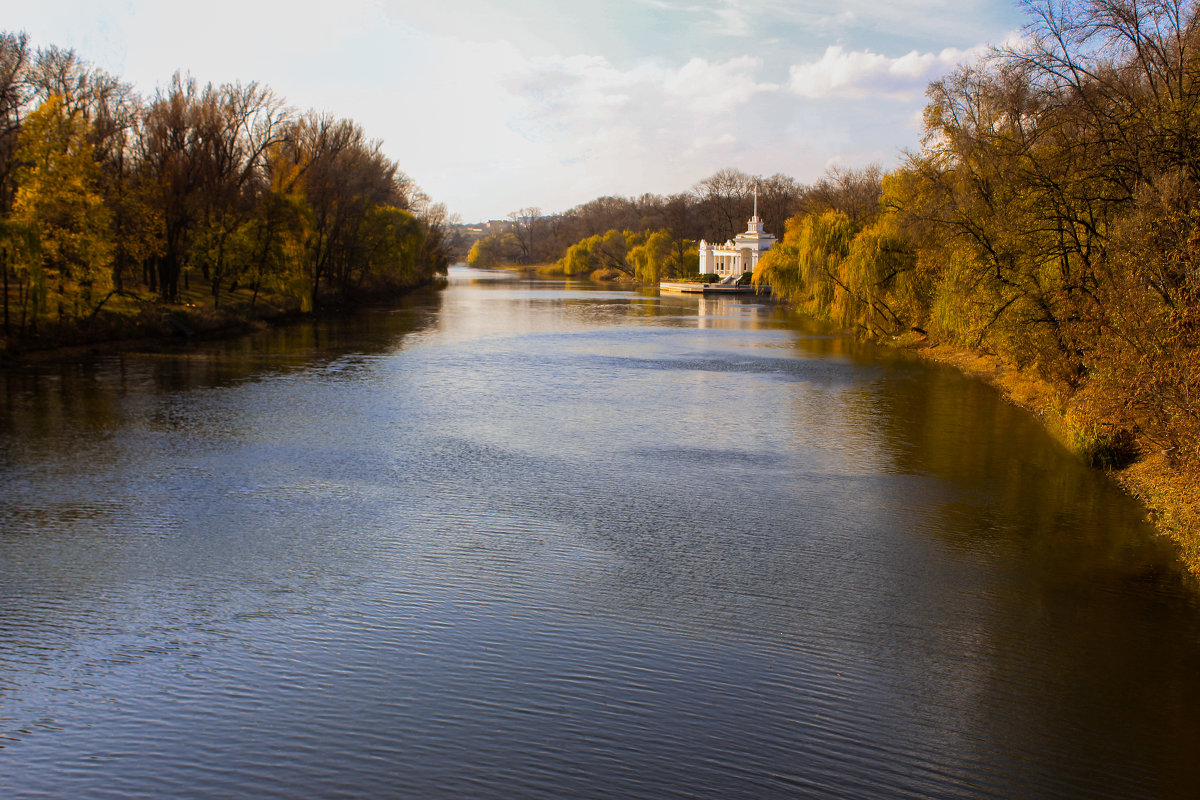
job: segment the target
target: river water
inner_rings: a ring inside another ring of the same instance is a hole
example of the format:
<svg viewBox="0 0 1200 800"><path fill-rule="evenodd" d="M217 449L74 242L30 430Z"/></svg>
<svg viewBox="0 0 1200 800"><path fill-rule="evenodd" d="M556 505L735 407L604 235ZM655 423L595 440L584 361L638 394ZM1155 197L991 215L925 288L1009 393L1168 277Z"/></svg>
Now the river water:
<svg viewBox="0 0 1200 800"><path fill-rule="evenodd" d="M1197 798L1200 785L1200 606L1168 549L1143 523L1144 511L1053 443L1034 420L955 371L869 348L756 300L708 300L455 269L448 289L415 296L393 312L304 325L174 352L129 352L0 372L0 795L7 798L559 798L973 798Z"/></svg>

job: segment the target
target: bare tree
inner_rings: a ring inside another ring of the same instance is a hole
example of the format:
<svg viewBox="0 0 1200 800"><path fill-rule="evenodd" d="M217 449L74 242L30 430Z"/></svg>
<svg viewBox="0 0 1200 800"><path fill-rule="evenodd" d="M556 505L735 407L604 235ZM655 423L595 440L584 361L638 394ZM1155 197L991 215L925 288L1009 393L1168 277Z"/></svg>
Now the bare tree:
<svg viewBox="0 0 1200 800"><path fill-rule="evenodd" d="M763 218L765 230L774 234L781 239L784 235L786 220L797 212L799 201L804 191L803 187L792 178L782 174L777 174L767 178L756 180L757 194L757 203L760 217Z"/></svg>
<svg viewBox="0 0 1200 800"><path fill-rule="evenodd" d="M541 209L536 207L528 207L509 213L508 218L512 224L510 229L514 236L520 250L521 261L526 264L532 263L536 256L537 232L542 215Z"/></svg>
<svg viewBox="0 0 1200 800"><path fill-rule="evenodd" d="M860 223L879 213L882 190L882 170L876 163L861 169L852 169L835 166L829 169L823 177L802 192L795 202L796 207L805 214L818 214L828 210L836 210L845 213L852 222Z"/></svg>
<svg viewBox="0 0 1200 800"><path fill-rule="evenodd" d="M29 82L28 71L31 55L26 34L2 33L0 37L0 213L6 213L11 209L15 191L12 181L13 158L23 116L34 89Z"/></svg>
<svg viewBox="0 0 1200 800"><path fill-rule="evenodd" d="M718 240L731 237L743 230L744 221L750 216L756 179L752 176L733 168L724 168L696 184L692 191L700 201L701 211L709 232L708 238Z"/></svg>

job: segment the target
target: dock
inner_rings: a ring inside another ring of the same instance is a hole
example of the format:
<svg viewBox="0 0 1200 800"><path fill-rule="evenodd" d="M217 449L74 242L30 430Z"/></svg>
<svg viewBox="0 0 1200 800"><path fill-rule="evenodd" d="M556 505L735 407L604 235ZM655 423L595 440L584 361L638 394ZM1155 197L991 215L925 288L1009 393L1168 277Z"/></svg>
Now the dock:
<svg viewBox="0 0 1200 800"><path fill-rule="evenodd" d="M723 295L747 295L770 296L771 290L769 286L756 287L751 285L742 286L717 283L683 282L664 282L659 283L659 290L666 292Z"/></svg>

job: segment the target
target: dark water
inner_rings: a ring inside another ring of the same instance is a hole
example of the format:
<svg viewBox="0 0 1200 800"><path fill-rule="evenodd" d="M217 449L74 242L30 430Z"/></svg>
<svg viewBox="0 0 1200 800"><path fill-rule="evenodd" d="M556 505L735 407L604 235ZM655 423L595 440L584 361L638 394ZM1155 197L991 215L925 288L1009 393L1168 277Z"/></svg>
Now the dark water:
<svg viewBox="0 0 1200 800"><path fill-rule="evenodd" d="M875 352L755 302L709 301L457 271L449 289L359 321L320 323L176 353L124 353L85 363L47 363L0 373L0 797L13 798L645 797L1192 798L1200 795L1200 608L1165 546L1151 536L1136 505L1062 452L1029 417L955 372Z"/></svg>

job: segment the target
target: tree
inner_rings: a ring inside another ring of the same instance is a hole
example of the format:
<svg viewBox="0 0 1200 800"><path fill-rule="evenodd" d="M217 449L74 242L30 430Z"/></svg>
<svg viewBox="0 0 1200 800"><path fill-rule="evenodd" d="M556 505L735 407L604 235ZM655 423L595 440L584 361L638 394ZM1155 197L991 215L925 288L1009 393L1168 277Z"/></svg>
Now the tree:
<svg viewBox="0 0 1200 800"><path fill-rule="evenodd" d="M837 289L847 290L840 279L842 263L849 253L851 242L856 232L853 223L844 212L831 210L818 215L798 215L789 220L783 240L764 255L755 271L754 280L756 284L769 284L786 298L801 305L816 314L829 315Z"/></svg>
<svg viewBox="0 0 1200 800"><path fill-rule="evenodd" d="M635 277L635 269L628 260L629 249L642 244L642 237L632 232L623 232L615 229L585 239L571 246L556 266L567 275L589 274L598 270L610 269Z"/></svg>
<svg viewBox="0 0 1200 800"><path fill-rule="evenodd" d="M492 268L506 263L505 253L506 249L505 234L497 233L484 236L474 242L468 253L467 262L470 266L480 268ZM512 247L515 248L515 240L512 240Z"/></svg>
<svg viewBox="0 0 1200 800"><path fill-rule="evenodd" d="M179 280L189 246L191 234L202 212L201 197L212 144L205 128L211 117L212 98L211 88L203 95L193 78L184 79L177 72L165 91L160 90L146 112L139 141L139 189L157 210L161 224L162 254L156 258L155 268L149 275L151 288L156 287L162 301L175 302L178 298Z"/></svg>
<svg viewBox="0 0 1200 800"><path fill-rule="evenodd" d="M28 81L28 69L30 54L27 37L23 34L0 33L0 214L8 214L15 196L15 186L12 180L12 173L15 166L14 155L26 105L32 95L32 88Z"/></svg>
<svg viewBox="0 0 1200 800"><path fill-rule="evenodd" d="M252 286L251 306L264 289L299 297L304 308L369 287L400 288L422 282L446 269L452 247L448 210L426 197L354 122L309 114L298 118L268 89L258 84L198 85L195 79L177 74L146 103L118 79L90 66L72 51L52 46L32 51L24 35L0 34L0 283L3 287L6 345L38 322L56 293L59 317L95 316L110 297L120 293L144 303L135 290L139 283L169 304L178 301L191 276L203 275L215 306L238 284Z"/></svg>
<svg viewBox="0 0 1200 800"><path fill-rule="evenodd" d="M626 260L633 268L634 277L639 281L646 283L656 283L665 278L678 277L684 274L697 272L699 256L695 249L695 242L689 242L675 238L670 231L663 229L649 234L642 242L631 246L626 256Z"/></svg>
<svg viewBox="0 0 1200 800"><path fill-rule="evenodd" d="M361 128L352 122L308 113L290 127L282 145L292 162L299 166L294 186L302 193L308 208L307 240L305 245L304 272L308 288L306 301L309 309L320 305L323 287L339 294L350 290L359 276L364 244L359 237L367 216L377 206L390 206L408 211L414 189L410 179L382 153L380 142L367 140Z"/></svg>
<svg viewBox="0 0 1200 800"><path fill-rule="evenodd" d="M16 288L22 312L21 328L24 329L25 315L25 284L22 278L29 273L31 265L40 264L40 242L37 227L19 220L5 219L0 218L0 273L2 273L3 309L3 323L6 342L11 340L13 329L11 322L11 288ZM10 287L10 275L12 277L14 286Z"/></svg>
<svg viewBox="0 0 1200 800"><path fill-rule="evenodd" d="M873 164L861 169L852 169L835 166L830 168L816 183L797 192L793 205L805 214L817 215L829 211L841 211L855 224L863 224L878 214L880 210L882 171L878 165Z"/></svg>
<svg viewBox="0 0 1200 800"><path fill-rule="evenodd" d="M423 279L437 275L445 275L450 264L453 252L461 246L452 238L451 228L458 220L457 216L450 215L445 204L434 203L422 192L416 191L413 198L413 209L420 228L420 248L418 253L417 266L419 276Z"/></svg>
<svg viewBox="0 0 1200 800"><path fill-rule="evenodd" d="M729 238L742 231L745 220L749 218L751 212L756 178L733 168L724 168L693 186L693 192L699 199L702 217L705 221L709 239L717 241Z"/></svg>
<svg viewBox="0 0 1200 800"><path fill-rule="evenodd" d="M760 217L763 219L765 231L781 234L785 229L787 219L797 211L799 202L804 193L804 188L791 177L781 174L777 174L765 179L756 179L757 203Z"/></svg>
<svg viewBox="0 0 1200 800"><path fill-rule="evenodd" d="M390 206L381 205L371 209L367 214L360 232L364 250L361 269L375 278L402 286L411 285L417 272L423 241L422 225L413 214L406 210Z"/></svg>
<svg viewBox="0 0 1200 800"><path fill-rule="evenodd" d="M112 250L111 215L98 189L100 169L89 141L89 126L79 110L70 110L58 95L53 95L27 116L16 154L20 164L17 175L19 187L13 213L14 219L37 230L40 243L40 257L28 266L34 279L56 287L59 298L59 317L64 315L69 283L79 290L71 295L92 312L95 295L110 287ZM35 307L46 300L45 294L33 298Z"/></svg>
<svg viewBox="0 0 1200 800"><path fill-rule="evenodd" d="M514 238L520 253L520 262L527 264L531 264L536 256L537 233L542 214L541 209L534 207L527 207L517 211L511 212L508 216L510 223L509 231Z"/></svg>

